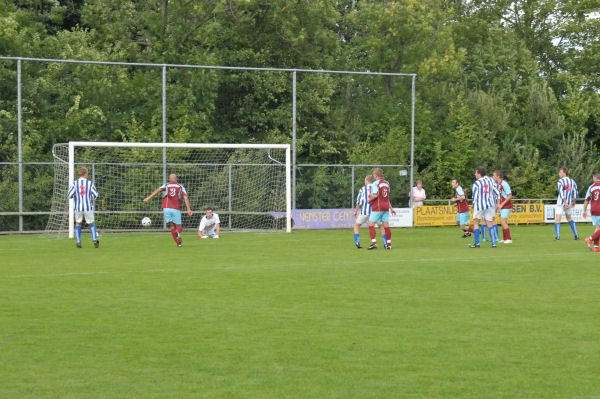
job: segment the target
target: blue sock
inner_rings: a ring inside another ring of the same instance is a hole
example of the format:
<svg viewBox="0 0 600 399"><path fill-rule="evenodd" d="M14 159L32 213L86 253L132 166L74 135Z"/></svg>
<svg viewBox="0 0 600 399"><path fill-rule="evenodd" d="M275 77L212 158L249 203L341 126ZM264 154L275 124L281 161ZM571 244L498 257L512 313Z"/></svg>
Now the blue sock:
<svg viewBox="0 0 600 399"><path fill-rule="evenodd" d="M480 225L481 236L482 240L486 240L486 233L487 227L486 225L482 225L481 227Z"/></svg>
<svg viewBox="0 0 600 399"><path fill-rule="evenodd" d="M355 232L354 236L354 240L357 245L359 242L359 234L356 234Z"/></svg>
<svg viewBox="0 0 600 399"><path fill-rule="evenodd" d="M77 243L81 243L81 233L82 231L81 226L75 226L75 231L76 241Z"/></svg>
<svg viewBox="0 0 600 399"><path fill-rule="evenodd" d="M473 233L474 235L474 242L475 244L479 244L480 233L480 229L474 229Z"/></svg>
<svg viewBox="0 0 600 399"><path fill-rule="evenodd" d="M555 223L555 236L556 238L560 238L560 223Z"/></svg>
<svg viewBox="0 0 600 399"><path fill-rule="evenodd" d="M387 246L387 238L385 234L382 234L382 239L384 246Z"/></svg>
<svg viewBox="0 0 600 399"><path fill-rule="evenodd" d="M575 221L571 220L570 222L569 220L569 224L575 237L578 237L578 235L576 227Z"/></svg>
<svg viewBox="0 0 600 399"><path fill-rule="evenodd" d="M91 225L90 227L90 231L92 235L92 240L95 241L97 240L97 230L95 225Z"/></svg>
<svg viewBox="0 0 600 399"><path fill-rule="evenodd" d="M497 224L492 226L490 235L491 237L492 245L496 245L494 244L499 241L498 230Z"/></svg>

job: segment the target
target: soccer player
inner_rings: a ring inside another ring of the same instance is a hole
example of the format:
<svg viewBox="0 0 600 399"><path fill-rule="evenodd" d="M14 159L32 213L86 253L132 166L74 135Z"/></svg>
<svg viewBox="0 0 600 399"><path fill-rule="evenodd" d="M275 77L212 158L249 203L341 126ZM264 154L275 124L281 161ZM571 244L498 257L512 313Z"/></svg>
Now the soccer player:
<svg viewBox="0 0 600 399"><path fill-rule="evenodd" d="M588 248L594 252L600 252L599 242L600 240L600 171L593 174L593 183L587 190L583 207L583 218L587 218L587 207L588 203L591 203L592 226L595 226L595 231L593 235L585 239ZM593 243L593 250L592 247L592 241Z"/></svg>
<svg viewBox="0 0 600 399"><path fill-rule="evenodd" d="M575 223L575 221L571 219L572 211L576 203L576 199L578 194L577 186L574 180L568 177L568 170L565 166L559 169L558 192L558 196L556 210L555 235L555 240L560 240L560 223L563 213L565 214L574 236L575 241L579 239Z"/></svg>
<svg viewBox="0 0 600 399"><path fill-rule="evenodd" d="M371 245L367 248L370 250L377 249L375 224L377 223L381 224L385 232L384 245L385 249L391 250L391 230L389 227L389 213L396 214L393 208L391 208L389 197L390 195L390 185L383 177L383 171L379 168L375 168L373 171L374 182L372 184L372 191L369 197L372 209L369 219L369 231L371 239Z"/></svg>
<svg viewBox="0 0 600 399"><path fill-rule="evenodd" d="M182 231L181 206L181 198L184 199L187 209L187 214L192 217L192 212L190 206L186 190L182 185L177 182L177 176L174 174L169 174L169 182L156 189L150 196L147 197L142 201L147 202L157 194L163 191L162 205L165 222L170 226L172 236L178 248L182 246L182 240L181 235Z"/></svg>
<svg viewBox="0 0 600 399"><path fill-rule="evenodd" d="M493 178L497 185L500 195L499 202L497 207L500 214L500 219L503 230L503 240L498 242L509 244L513 242L512 241L508 224L508 220L512 206L512 194L510 186L503 178L503 173L500 169L493 172Z"/></svg>
<svg viewBox="0 0 600 399"><path fill-rule="evenodd" d="M219 215L213 212L213 209L209 207L206 210L205 216L202 217L199 227L198 233L198 237L204 239L211 237L212 238L219 239L220 229L220 222Z"/></svg>
<svg viewBox="0 0 600 399"><path fill-rule="evenodd" d="M472 194L473 192L473 205L474 243L469 247L474 248L480 248L479 240L480 230L479 225L481 220L487 225L492 248L496 248L496 242L498 239L497 232L493 229L496 210L497 200L499 196L499 192L494 181L490 177L486 176L487 170L483 167L478 167L475 172L476 181L473 185Z"/></svg>
<svg viewBox="0 0 600 399"><path fill-rule="evenodd" d="M464 233L462 238L466 238L470 236L473 229L468 226L470 219L469 211L469 207L466 195L463 190L458 179L453 179L451 183L455 191L455 197L451 198L451 202L455 203L457 207L457 223L461 229Z"/></svg>
<svg viewBox="0 0 600 399"><path fill-rule="evenodd" d="M371 185L374 180L372 175L365 176L364 183L365 184L359 191L356 201L356 205L353 216L355 217L354 232L354 240L355 244L358 249L363 248L360 244L359 237L360 226L368 221L371 213L371 204L369 201L369 196L371 193L372 189Z"/></svg>
<svg viewBox="0 0 600 399"><path fill-rule="evenodd" d="M75 227L76 245L77 249L82 247L81 240L81 225L84 218L86 222L90 227L93 243L95 248L99 248L99 241L97 237L97 230L95 225L94 212L94 201L98 196L98 192L93 182L88 179L88 169L85 167L79 167L78 172L79 178L72 183L68 191L68 198L74 198L74 206L76 226Z"/></svg>
<svg viewBox="0 0 600 399"><path fill-rule="evenodd" d="M372 210L369 200L369 196L372 190L372 184L374 180L372 175L366 176L364 181L365 185L360 189L357 197L355 210L353 216L355 217L354 232L354 240L355 244L358 249L363 248L360 244L359 237L360 226L368 221ZM387 248L387 239L383 225L380 225L381 233L384 244ZM393 209L391 203L389 207Z"/></svg>

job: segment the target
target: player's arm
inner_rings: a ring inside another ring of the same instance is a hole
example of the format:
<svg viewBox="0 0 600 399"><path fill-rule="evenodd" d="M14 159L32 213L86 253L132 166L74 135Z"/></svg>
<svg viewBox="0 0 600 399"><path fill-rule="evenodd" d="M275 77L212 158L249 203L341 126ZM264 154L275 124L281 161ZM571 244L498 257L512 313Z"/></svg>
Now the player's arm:
<svg viewBox="0 0 600 399"><path fill-rule="evenodd" d="M68 198L73 198L75 194L75 188L76 190L75 183L76 182L73 182L70 187L68 193Z"/></svg>
<svg viewBox="0 0 600 399"><path fill-rule="evenodd" d="M220 223L216 223L216 233L215 238L219 238L220 232Z"/></svg>
<svg viewBox="0 0 600 399"><path fill-rule="evenodd" d="M143 199L143 202L147 202L155 196L161 191L161 188L158 188L149 196Z"/></svg>
<svg viewBox="0 0 600 399"><path fill-rule="evenodd" d="M187 212L188 216L192 216L193 213L192 212L188 197L189 196L185 195L183 197L187 208Z"/></svg>
<svg viewBox="0 0 600 399"><path fill-rule="evenodd" d="M584 219L587 218L587 207L589 202L589 198L586 198L583 205L583 211L582 216Z"/></svg>
<svg viewBox="0 0 600 399"><path fill-rule="evenodd" d="M391 201L389 201L390 211L393 216L397 215L396 214L396 212L393 207L391 203Z"/></svg>
<svg viewBox="0 0 600 399"><path fill-rule="evenodd" d="M199 227L198 232L198 237L201 238L203 237L202 231L203 231L206 225L206 221L205 217L202 217Z"/></svg>

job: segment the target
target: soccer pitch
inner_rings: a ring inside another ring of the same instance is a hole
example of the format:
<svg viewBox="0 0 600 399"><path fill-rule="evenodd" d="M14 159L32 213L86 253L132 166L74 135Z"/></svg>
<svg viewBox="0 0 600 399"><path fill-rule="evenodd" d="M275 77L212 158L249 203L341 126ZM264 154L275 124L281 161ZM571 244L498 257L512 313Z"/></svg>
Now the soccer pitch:
<svg viewBox="0 0 600 399"><path fill-rule="evenodd" d="M43 236L0 236L0 398L596 398L600 397L600 254L589 252L583 240L574 241L568 225L562 227L562 241L553 241L553 225L512 227L513 244L469 249L458 228L393 229L393 251L355 249L351 231L299 231L292 233L225 233L220 240L198 240L194 232L183 232L183 248L177 249L169 233L150 233L101 235L99 249L94 249L87 233L82 250L75 248L74 241ZM582 238L594 230L590 225L577 225ZM368 243L368 231L361 229L362 246Z"/></svg>

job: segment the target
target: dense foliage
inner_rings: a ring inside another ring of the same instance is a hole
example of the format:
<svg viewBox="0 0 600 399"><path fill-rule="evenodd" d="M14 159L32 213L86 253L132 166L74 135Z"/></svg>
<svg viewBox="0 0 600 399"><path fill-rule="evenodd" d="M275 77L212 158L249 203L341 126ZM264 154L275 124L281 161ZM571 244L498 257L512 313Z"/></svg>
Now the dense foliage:
<svg viewBox="0 0 600 399"><path fill-rule="evenodd" d="M415 140L416 176L424 181L430 197L450 197L449 179L456 176L469 183L476 165L503 169L518 197L554 196L557 167L567 166L582 187L591 181L591 172L600 167L598 158L600 111L600 20L596 18L600 3L596 0L403 0L399 1L333 0L146 0L1 0L0 5L0 55L11 56L140 62L417 73ZM50 160L52 144L72 140L160 141L161 137L161 69L24 62L23 75L24 161ZM410 79L357 77L308 73L298 74L298 163L407 164L410 159ZM168 69L168 140L200 142L291 142L291 73ZM15 161L17 152L16 62L0 60L0 161ZM317 174L324 189L309 196L298 207L328 204L327 184L328 174ZM14 195L14 168L3 167L0 189L10 200ZM28 206L48 209L47 199L33 199ZM49 185L41 176L39 185Z"/></svg>

